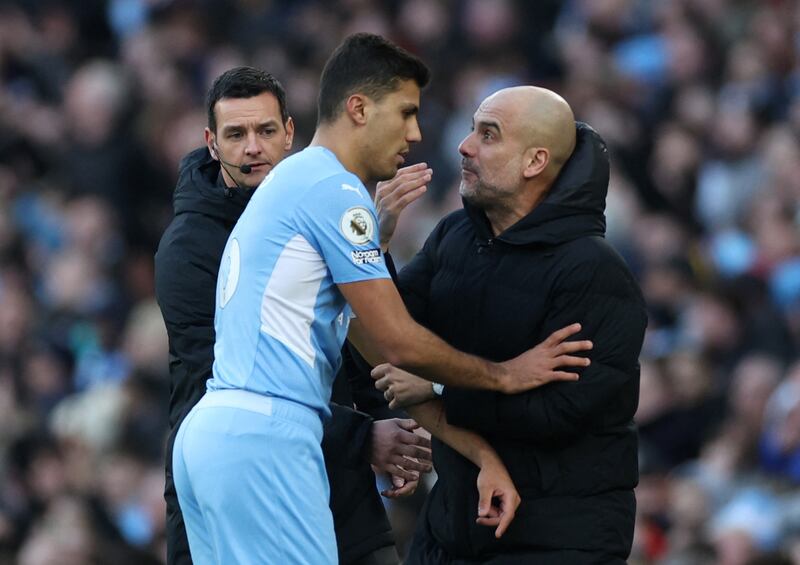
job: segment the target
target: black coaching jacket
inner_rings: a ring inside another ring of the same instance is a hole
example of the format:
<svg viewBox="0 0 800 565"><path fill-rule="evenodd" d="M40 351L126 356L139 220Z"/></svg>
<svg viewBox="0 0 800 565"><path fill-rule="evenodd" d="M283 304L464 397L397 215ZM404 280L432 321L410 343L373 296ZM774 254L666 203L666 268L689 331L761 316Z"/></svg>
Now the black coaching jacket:
<svg viewBox="0 0 800 565"><path fill-rule="evenodd" d="M169 342L171 382L169 412L170 425L174 432L188 412L204 394L213 363L215 298L216 284L221 256L229 235L248 202L252 191L225 190L218 162L212 159L206 148L200 148L187 155L181 163L179 179L174 196L174 218L162 237L155 259L157 299L167 327ZM375 478L368 462L373 417L349 408L353 401L379 419L393 416L367 376L367 385L349 388L347 380L340 375L334 387L334 400L343 404L331 404L333 417L327 420L324 427L323 450L331 488L331 503L340 561L345 564L376 549L394 544L389 523L375 486ZM171 457L169 448L167 498L175 494L170 480Z"/></svg>
<svg viewBox="0 0 800 565"><path fill-rule="evenodd" d="M620 256L606 243L604 209L610 170L605 143L589 126L578 124L576 149L545 199L529 215L495 238L483 212L468 205L442 220L413 261L399 275L399 286L408 309L417 320L457 348L496 361L509 359L540 343L554 331L577 321L584 327L574 339L592 339L591 365L582 371L578 382L552 383L530 392L514 395L446 387L443 397L449 422L481 433L499 453L523 499L514 521L502 540L494 540L493 529L476 525L478 468L443 443L434 441L434 462L439 478L426 503L408 563L442 562L446 553L454 563L484 561L504 564L502 554L515 555L513 563L528 562L524 556L538 551L577 550L603 552L611 558L626 559L631 547L635 512L634 488L638 481L637 436L632 419L637 406L639 386L639 356L646 324L645 306L637 284ZM431 543L440 549L426 555Z"/></svg>

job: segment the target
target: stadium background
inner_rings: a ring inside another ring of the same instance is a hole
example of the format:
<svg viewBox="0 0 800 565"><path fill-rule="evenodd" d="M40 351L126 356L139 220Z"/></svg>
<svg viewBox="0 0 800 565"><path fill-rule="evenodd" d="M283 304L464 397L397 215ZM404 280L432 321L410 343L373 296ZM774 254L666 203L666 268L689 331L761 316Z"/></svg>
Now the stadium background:
<svg viewBox="0 0 800 565"><path fill-rule="evenodd" d="M286 1L228 0L0 0L0 563L43 565L159 563L163 554L162 451L166 427L167 339L153 296L152 253L171 214L171 195L180 156L202 143L204 93L214 76L233 65L252 64L270 71L285 84L298 133L294 148L304 147L313 132L318 74L327 55L348 32L381 32L424 58L433 67L434 80L423 96L421 121L424 138L411 160L426 160L436 171L428 195L403 217L393 249L397 258L407 260L442 215L457 206L458 142L469 129L471 114L482 97L503 86L531 82L563 93L580 119L590 123L609 141L613 173L608 201L608 237L623 254L642 283L651 313L643 356L639 415L642 444L637 529L631 564L800 564L800 339L800 2L758 0L388 0ZM402 551L421 501L421 495L391 508Z"/></svg>

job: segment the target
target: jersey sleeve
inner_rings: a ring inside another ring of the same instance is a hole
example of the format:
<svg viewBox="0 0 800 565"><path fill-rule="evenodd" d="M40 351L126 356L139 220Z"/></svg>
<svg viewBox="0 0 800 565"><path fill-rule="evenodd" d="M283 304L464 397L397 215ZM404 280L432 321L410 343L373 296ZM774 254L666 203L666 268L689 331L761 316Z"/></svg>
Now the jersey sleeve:
<svg viewBox="0 0 800 565"><path fill-rule="evenodd" d="M308 191L297 211L298 229L325 260L334 282L338 284L390 277L379 243L378 220L372 200L363 185L354 176L342 174L331 177L318 183Z"/></svg>

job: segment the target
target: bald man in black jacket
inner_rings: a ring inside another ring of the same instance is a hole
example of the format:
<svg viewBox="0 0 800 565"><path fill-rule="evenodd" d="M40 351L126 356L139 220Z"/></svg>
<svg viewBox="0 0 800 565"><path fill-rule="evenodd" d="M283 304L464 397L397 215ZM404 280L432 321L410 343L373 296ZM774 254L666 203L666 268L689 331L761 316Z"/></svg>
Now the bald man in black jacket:
<svg viewBox="0 0 800 565"><path fill-rule="evenodd" d="M631 549L635 514L634 488L638 482L637 435L632 419L638 403L640 351L646 325L645 307L639 287L622 259L605 240L605 199L610 176L606 144L590 126L575 122L570 108L559 95L536 87L519 87L500 91L485 100L474 115L474 131L461 143L463 208L440 221L415 259L400 272L398 287L414 319L459 349L496 361L513 357L569 323L580 322L583 329L574 339L592 339L591 363L575 382L555 382L524 393L508 395L488 391L437 386L386 364L372 371L393 406L415 404L441 393L449 423L479 432L497 450L522 498L514 521L501 539L474 522L476 468L447 446L434 440L434 465L440 477L427 499L406 565L538 564L551 565L624 563Z"/></svg>

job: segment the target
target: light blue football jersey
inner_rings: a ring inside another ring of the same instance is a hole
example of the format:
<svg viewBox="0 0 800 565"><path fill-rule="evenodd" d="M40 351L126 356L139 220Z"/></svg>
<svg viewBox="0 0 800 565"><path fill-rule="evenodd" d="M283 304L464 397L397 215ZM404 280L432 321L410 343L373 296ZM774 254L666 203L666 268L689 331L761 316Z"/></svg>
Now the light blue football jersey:
<svg viewBox="0 0 800 565"><path fill-rule="evenodd" d="M285 159L262 182L230 235L223 254L217 285L215 323L216 337L213 376L207 383L208 390L241 389L303 403L327 416L332 383L341 363L341 348L347 334L351 311L336 284L390 277L380 250L377 217L371 198L359 178L347 171L332 152L315 145Z"/></svg>

